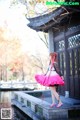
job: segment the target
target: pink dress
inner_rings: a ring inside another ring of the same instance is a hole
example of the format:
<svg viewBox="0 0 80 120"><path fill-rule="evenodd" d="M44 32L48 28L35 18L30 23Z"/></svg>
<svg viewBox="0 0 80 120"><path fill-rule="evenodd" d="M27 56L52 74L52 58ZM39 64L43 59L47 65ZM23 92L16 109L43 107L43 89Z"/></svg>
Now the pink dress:
<svg viewBox="0 0 80 120"><path fill-rule="evenodd" d="M64 85L64 81L63 80L57 72L56 72L54 67L52 67L52 69L50 64L49 67L47 74L45 75L41 74L40 76L39 74L35 75L35 78L37 82L44 86L49 86L60 85Z"/></svg>

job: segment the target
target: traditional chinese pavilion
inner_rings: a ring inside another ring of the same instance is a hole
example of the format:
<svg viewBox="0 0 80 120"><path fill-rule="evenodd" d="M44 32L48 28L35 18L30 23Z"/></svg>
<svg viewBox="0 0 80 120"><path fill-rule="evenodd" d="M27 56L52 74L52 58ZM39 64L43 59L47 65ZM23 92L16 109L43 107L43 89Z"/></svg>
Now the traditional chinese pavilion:
<svg viewBox="0 0 80 120"><path fill-rule="evenodd" d="M58 57L59 63L60 68L64 76L65 80L65 86L60 88L59 87L60 93L61 95L65 95L65 92L68 91L69 93L69 97L72 98L80 99L80 7L78 6L60 6L55 10L51 12L37 17L27 19L31 22L27 25L31 28L37 31L41 31L46 32L49 34L49 52L53 52L54 51L58 53Z"/></svg>

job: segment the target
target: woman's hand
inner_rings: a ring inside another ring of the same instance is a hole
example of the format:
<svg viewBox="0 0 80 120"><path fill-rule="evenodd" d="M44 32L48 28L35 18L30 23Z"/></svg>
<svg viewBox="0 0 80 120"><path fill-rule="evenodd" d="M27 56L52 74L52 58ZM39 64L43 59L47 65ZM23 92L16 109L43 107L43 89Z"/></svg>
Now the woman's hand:
<svg viewBox="0 0 80 120"><path fill-rule="evenodd" d="M64 77L62 76L61 77L64 81Z"/></svg>

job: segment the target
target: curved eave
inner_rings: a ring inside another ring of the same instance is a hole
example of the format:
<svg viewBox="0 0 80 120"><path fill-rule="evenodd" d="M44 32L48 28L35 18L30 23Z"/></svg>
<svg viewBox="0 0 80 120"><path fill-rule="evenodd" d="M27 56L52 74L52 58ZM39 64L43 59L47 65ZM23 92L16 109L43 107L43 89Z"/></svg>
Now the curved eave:
<svg viewBox="0 0 80 120"><path fill-rule="evenodd" d="M54 11L53 11L50 13L40 16L34 18L30 18L28 19L30 23L28 25L29 27L37 31L45 31L52 25L57 24L55 23L60 22L56 20L59 19L61 19L63 18L59 16L66 11L66 10L61 7L59 8ZM61 18L59 18L59 17L60 17ZM51 22L52 21L54 22Z"/></svg>

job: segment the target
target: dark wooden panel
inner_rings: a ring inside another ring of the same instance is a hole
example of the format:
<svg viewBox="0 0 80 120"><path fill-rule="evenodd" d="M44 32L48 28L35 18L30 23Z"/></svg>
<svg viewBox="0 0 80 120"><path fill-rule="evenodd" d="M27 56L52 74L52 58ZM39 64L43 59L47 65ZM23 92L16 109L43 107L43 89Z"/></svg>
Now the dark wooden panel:
<svg viewBox="0 0 80 120"><path fill-rule="evenodd" d="M60 70L64 77L64 54L65 56L64 52L65 51L58 53L58 62ZM60 86L59 89L60 94L65 95L65 84L64 86Z"/></svg>
<svg viewBox="0 0 80 120"><path fill-rule="evenodd" d="M78 76L75 76L74 79L75 80L74 83L75 83L74 86L75 92L74 90L75 93L74 94L75 98L80 98L80 94L79 81Z"/></svg>
<svg viewBox="0 0 80 120"><path fill-rule="evenodd" d="M69 93L70 97L72 97L73 98L75 94L74 93L74 81L73 77L70 77L69 81L70 79L70 88Z"/></svg>

